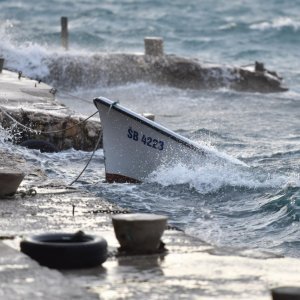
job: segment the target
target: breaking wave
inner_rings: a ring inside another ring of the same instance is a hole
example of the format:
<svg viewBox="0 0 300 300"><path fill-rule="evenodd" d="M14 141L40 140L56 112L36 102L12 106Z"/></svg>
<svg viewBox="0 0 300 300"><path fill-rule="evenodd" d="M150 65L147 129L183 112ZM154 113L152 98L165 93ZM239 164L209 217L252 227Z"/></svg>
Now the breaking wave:
<svg viewBox="0 0 300 300"><path fill-rule="evenodd" d="M16 71L21 71L25 75L32 78L40 78L48 75L49 71L47 66L44 62L49 56L54 55L52 51L47 49L46 47L32 42L19 43L14 40L13 35L9 33L9 29L14 25L7 21L0 27L0 37L1 41L0 48L0 54L5 60L5 64L4 66L8 69Z"/></svg>
<svg viewBox="0 0 300 300"><path fill-rule="evenodd" d="M184 184L188 184L190 188L195 189L201 194L214 193L225 187L230 187L251 189L280 188L284 186L300 186L300 177L296 174L291 174L287 175L283 174L272 174L257 170L253 168L246 168L241 166L229 164L223 165L211 163L192 167L181 164L178 164L174 166L168 167L163 166L151 174L148 181L158 183L164 186L168 186Z"/></svg>
<svg viewBox="0 0 300 300"><path fill-rule="evenodd" d="M70 61L77 62L79 55L81 60L80 64L85 65L84 57L85 58L92 54L85 50L79 50L75 47L66 53L66 51L60 47L56 46L50 46L46 43L42 44L37 42L27 41L18 42L11 30L13 24L7 20L4 24L0 25L0 37L1 41L0 48L0 56L5 59L4 68L12 71L21 72L23 75L33 79L41 79L50 84L55 84L55 87L61 87L58 82L54 82L52 77L50 68L55 61L58 64L62 65L62 69L66 68L65 63L67 57Z"/></svg>

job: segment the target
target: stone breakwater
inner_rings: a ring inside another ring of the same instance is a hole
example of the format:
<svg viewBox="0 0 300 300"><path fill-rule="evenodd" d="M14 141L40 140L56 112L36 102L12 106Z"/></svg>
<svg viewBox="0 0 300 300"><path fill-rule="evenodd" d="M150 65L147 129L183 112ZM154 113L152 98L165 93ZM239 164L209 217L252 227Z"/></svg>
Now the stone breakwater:
<svg viewBox="0 0 300 300"><path fill-rule="evenodd" d="M99 54L87 56L75 55L70 55L66 53L47 60L46 63L50 72L43 80L57 86L62 86L66 88L74 88L80 86L92 87L100 84L110 86L142 81L149 82L160 85L167 85L185 89L211 89L225 87L240 91L253 92L261 92L265 93L286 91L287 89L282 86L282 79L275 72L267 71L261 63L259 68L246 68L203 63L197 59L193 59L181 57L174 55L159 55L159 56L136 54Z"/></svg>
<svg viewBox="0 0 300 300"><path fill-rule="evenodd" d="M101 130L100 120L88 120L84 122L85 116L78 115L66 107L57 102L52 87L46 84L20 76L13 72L3 70L0 74L0 126L8 132L7 139L17 144L30 139L45 141L51 143L59 150L71 148L78 150L90 151L94 149L96 142ZM28 129L20 125L21 124L31 129Z"/></svg>
<svg viewBox="0 0 300 300"><path fill-rule="evenodd" d="M10 109L6 112L20 123L32 129L33 130L26 129L17 124L0 111L0 122L3 128L7 130L10 134L8 140L9 139L18 145L27 140L40 140L50 142L59 150L63 150L73 148L76 150L92 151L94 148L101 129L99 122L95 121L89 121L83 122L84 117L65 115L45 114L45 112L41 112L19 109Z"/></svg>

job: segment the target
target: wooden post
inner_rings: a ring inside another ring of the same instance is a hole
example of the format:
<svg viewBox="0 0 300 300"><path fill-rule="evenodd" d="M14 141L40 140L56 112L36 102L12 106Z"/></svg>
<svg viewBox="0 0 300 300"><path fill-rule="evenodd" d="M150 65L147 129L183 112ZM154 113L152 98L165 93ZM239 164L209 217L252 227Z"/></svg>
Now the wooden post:
<svg viewBox="0 0 300 300"><path fill-rule="evenodd" d="M66 48L64 49L67 50L68 50L68 18L66 17L61 17L61 41L62 47Z"/></svg>
<svg viewBox="0 0 300 300"><path fill-rule="evenodd" d="M0 73L2 73L4 62L4 58L0 58Z"/></svg>
<svg viewBox="0 0 300 300"><path fill-rule="evenodd" d="M255 72L264 72L265 71L264 64L260 62L257 62L256 60L255 65Z"/></svg>
<svg viewBox="0 0 300 300"><path fill-rule="evenodd" d="M164 55L163 50L163 39L159 37L145 37L144 40L145 51L145 55L156 56L162 56Z"/></svg>

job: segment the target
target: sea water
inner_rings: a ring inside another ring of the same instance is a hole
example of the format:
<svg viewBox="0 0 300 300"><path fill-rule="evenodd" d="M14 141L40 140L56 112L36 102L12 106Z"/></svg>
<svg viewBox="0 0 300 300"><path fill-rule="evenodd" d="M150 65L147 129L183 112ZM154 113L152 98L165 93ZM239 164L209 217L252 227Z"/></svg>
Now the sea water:
<svg viewBox="0 0 300 300"><path fill-rule="evenodd" d="M249 93L238 92L225 88L207 91L195 90L185 90L142 82L113 87L108 87L101 83L93 87L83 85L71 90L57 84L58 98L82 114L89 115L96 110L91 100L98 96L106 96L139 113L148 112L155 114L156 121L184 136L245 163L248 168L239 168L231 164L217 164L195 165L192 169L180 164L171 168L160 167L143 184L105 184L103 151L99 150L84 174L76 184L81 187L135 212L151 212L167 215L171 223L189 234L220 247L227 246L265 250L287 256L300 257L300 233L299 229L300 205L300 27L300 1L278 0L263 1L253 0L228 1L188 0L99 1L95 0L75 1L64 0L46 1L15 1L1 0L0 5L0 55L5 58L6 67L33 78L46 77L49 71L44 61L65 51L60 46L60 16L69 17L70 41L68 55L76 57L79 53L88 56L100 52L143 52L143 40L145 36L163 36L165 52L198 59L202 61L237 66L252 64L256 61L264 62L268 69L275 70L284 77L288 92L273 94ZM0 146L11 151L22 152L28 160L44 168L50 177L70 182L79 174L91 154L81 151L69 150L54 154L47 154L28 150L8 144L2 136Z"/></svg>

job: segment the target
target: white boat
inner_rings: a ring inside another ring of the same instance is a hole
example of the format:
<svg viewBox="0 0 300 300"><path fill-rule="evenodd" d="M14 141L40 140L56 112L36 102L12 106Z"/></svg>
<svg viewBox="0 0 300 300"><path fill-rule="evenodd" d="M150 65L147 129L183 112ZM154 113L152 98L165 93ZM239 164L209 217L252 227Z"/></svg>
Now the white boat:
<svg viewBox="0 0 300 300"><path fill-rule="evenodd" d="M136 183L144 181L151 173L163 166L170 166L181 163L192 167L195 164L199 165L203 160L203 165L209 156L222 161L229 158L224 154L219 153L204 146L200 146L196 143L168 129L163 126L140 115L124 107L117 103L103 97L94 99L94 103L99 111L103 133L103 147L105 162L106 182L125 182ZM235 162L241 163L240 161L230 158Z"/></svg>

